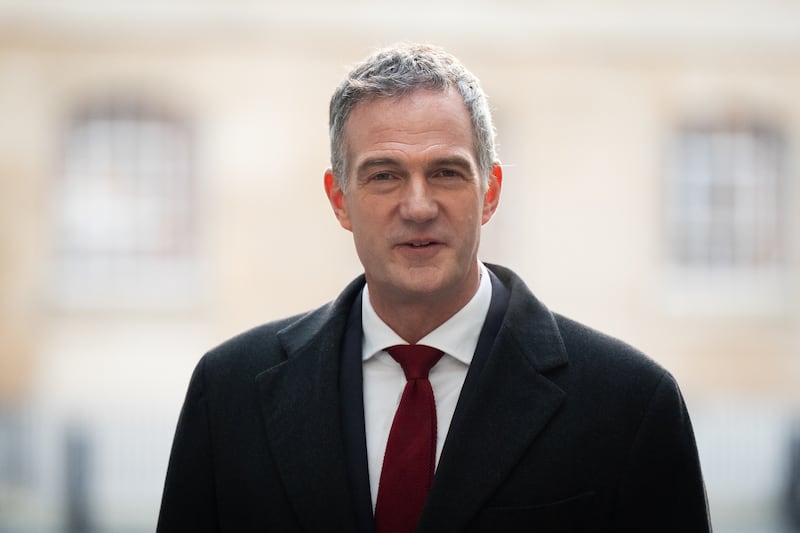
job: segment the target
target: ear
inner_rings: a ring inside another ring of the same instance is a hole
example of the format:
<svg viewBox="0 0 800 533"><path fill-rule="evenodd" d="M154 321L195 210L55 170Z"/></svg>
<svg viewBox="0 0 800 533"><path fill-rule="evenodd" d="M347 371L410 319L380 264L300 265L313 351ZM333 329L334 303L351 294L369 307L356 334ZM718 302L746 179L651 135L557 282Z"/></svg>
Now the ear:
<svg viewBox="0 0 800 533"><path fill-rule="evenodd" d="M344 229L352 232L352 226L348 215L344 198L344 194L335 178L331 169L327 169L324 174L324 186L327 197L336 217Z"/></svg>
<svg viewBox="0 0 800 533"><path fill-rule="evenodd" d="M502 167L500 162L494 163L489 176L486 190L484 194L482 217L482 224L486 224L490 220L497 208L499 201L503 177Z"/></svg>

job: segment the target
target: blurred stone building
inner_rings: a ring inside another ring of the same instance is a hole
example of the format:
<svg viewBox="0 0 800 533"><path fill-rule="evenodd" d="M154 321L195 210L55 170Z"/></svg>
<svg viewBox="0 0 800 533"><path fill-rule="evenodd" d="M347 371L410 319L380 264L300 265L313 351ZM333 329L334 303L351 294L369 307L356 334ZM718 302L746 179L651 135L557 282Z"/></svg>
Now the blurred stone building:
<svg viewBox="0 0 800 533"><path fill-rule="evenodd" d="M558 2L407 2L401 6L378 0L283 3L241 1L130 3L76 2L3 2L0 13L0 531L147 531L154 526L171 437L192 367L205 350L242 329L328 301L360 270L349 235L338 227L322 191L322 173L328 164L327 101L347 67L377 46L401 40L434 41L453 52L482 79L495 113L506 174L500 210L484 233L482 259L513 267L550 307L639 346L674 373L684 388L695 423L717 531L751 531L778 527L792 417L800 404L800 158L800 5L784 2Z"/></svg>

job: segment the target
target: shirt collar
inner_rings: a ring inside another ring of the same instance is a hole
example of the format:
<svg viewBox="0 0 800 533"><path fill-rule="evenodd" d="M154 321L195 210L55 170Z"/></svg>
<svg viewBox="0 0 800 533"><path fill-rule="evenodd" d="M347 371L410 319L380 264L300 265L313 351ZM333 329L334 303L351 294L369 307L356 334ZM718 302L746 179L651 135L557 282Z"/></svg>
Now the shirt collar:
<svg viewBox="0 0 800 533"><path fill-rule="evenodd" d="M479 262L480 280L478 289L468 303L449 319L421 339L418 343L434 347L455 358L465 364L470 365L490 305L492 292L491 284L486 266ZM362 321L363 335L362 354L365 361L390 346L407 343L378 316L371 304L367 285L365 284L362 299Z"/></svg>

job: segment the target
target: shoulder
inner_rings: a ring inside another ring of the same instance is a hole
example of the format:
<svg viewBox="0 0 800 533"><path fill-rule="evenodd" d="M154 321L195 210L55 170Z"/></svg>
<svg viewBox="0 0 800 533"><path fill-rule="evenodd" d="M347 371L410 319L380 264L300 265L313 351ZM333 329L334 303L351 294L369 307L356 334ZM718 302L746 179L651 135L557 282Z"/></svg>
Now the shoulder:
<svg viewBox="0 0 800 533"><path fill-rule="evenodd" d="M681 418L686 409L678 384L670 372L652 358L630 344L556 313L555 318L567 353L568 363L561 371L553 373L551 378L566 391L573 393L573 399L600 420L610 417L635 422L653 416L662 421Z"/></svg>
<svg viewBox="0 0 800 533"><path fill-rule="evenodd" d="M622 340L602 332L558 313L554 313L554 318L571 363L589 364L593 367L606 368L620 372L627 370L645 371L659 376L666 371L655 361L637 348Z"/></svg>
<svg viewBox="0 0 800 533"><path fill-rule="evenodd" d="M208 364L215 365L256 363L263 364L272 362L273 364L279 362L281 350L278 333L286 328L310 315L320 311L319 309L268 322L244 331L224 341L207 352L204 357Z"/></svg>
<svg viewBox="0 0 800 533"><path fill-rule="evenodd" d="M677 388L670 373L653 359L628 343L561 314L552 311L533 294L521 278L508 269L491 264L491 268L511 293L510 305L505 321L519 344L524 346L535 366L566 389L580 390L584 395L591 391L597 391L611 397L620 395L625 397L640 396L640 401L660 387Z"/></svg>
<svg viewBox="0 0 800 533"><path fill-rule="evenodd" d="M330 335L334 331L340 333L343 329L354 300L363 286L363 275L350 283L336 299L310 311L271 321L245 331L225 341L208 352L204 357L207 366L217 369L235 368L242 372L257 373L283 362L292 351L322 335Z"/></svg>
<svg viewBox="0 0 800 533"><path fill-rule="evenodd" d="M251 385L258 374L279 364L287 358L286 352L279 339L279 332L312 314L320 310L316 310L307 313L299 314L273 321L254 327L226 340L204 354L195 367L190 383L190 389L200 394L209 393L213 390L240 390Z"/></svg>
<svg viewBox="0 0 800 533"><path fill-rule="evenodd" d="M551 310L535 296L522 279L511 270L495 265L488 266L510 292L510 301L504 322L519 343L525 346L534 359L536 368L544 370L557 367L564 363L573 368L587 366L594 370L608 369L622 372L633 369L660 376L665 371L655 361L628 343Z"/></svg>

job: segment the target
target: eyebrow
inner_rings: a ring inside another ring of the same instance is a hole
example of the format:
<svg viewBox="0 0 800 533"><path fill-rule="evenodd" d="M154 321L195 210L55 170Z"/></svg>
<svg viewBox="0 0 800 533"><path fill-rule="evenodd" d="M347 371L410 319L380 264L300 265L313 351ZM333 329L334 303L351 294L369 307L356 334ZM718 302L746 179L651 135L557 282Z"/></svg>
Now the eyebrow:
<svg viewBox="0 0 800 533"><path fill-rule="evenodd" d="M470 171L474 171L473 166L468 159L458 155L436 158L431 162L430 166L434 167L445 166L453 166L461 168Z"/></svg>
<svg viewBox="0 0 800 533"><path fill-rule="evenodd" d="M443 167L454 166L470 172L475 172L476 170L468 159L458 155L435 158L429 162L428 167ZM357 176L358 175L371 168L384 166L387 167L399 167L403 165L397 159L389 157L376 157L374 158L368 158L361 162L356 169Z"/></svg>
<svg viewBox="0 0 800 533"><path fill-rule="evenodd" d="M395 167L400 166L399 161L395 159L386 157L377 157L375 158L370 158L366 159L359 164L356 169L356 174L359 175L369 168L385 166L391 167Z"/></svg>

